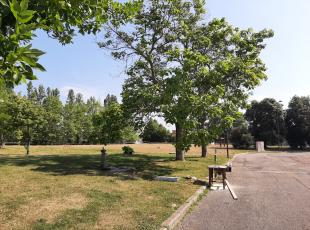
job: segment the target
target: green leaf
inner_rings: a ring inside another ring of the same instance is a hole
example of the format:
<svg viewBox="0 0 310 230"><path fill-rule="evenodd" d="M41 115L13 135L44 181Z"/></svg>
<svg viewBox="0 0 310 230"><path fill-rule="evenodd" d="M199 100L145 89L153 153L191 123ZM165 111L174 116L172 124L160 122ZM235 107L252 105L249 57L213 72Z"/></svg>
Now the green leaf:
<svg viewBox="0 0 310 230"><path fill-rule="evenodd" d="M0 3L5 6L9 7L9 4L5 1L7 0L0 0Z"/></svg>
<svg viewBox="0 0 310 230"><path fill-rule="evenodd" d="M36 65L37 66L33 67L43 72L47 70L41 65L42 64L36 63Z"/></svg>
<svg viewBox="0 0 310 230"><path fill-rule="evenodd" d="M46 54L45 53L45 52L38 49L33 49L29 50L32 51L28 53L31 53L32 55L39 56Z"/></svg>
<svg viewBox="0 0 310 230"><path fill-rule="evenodd" d="M20 10L20 6L16 0L14 0L10 3L10 7L11 11L16 19L18 18L18 15L21 9Z"/></svg>
<svg viewBox="0 0 310 230"><path fill-rule="evenodd" d="M28 4L29 0L22 0L20 4L21 10L24 11L28 9Z"/></svg>
<svg viewBox="0 0 310 230"><path fill-rule="evenodd" d="M21 23L26 23L30 21L33 17L33 16L36 12L37 11L27 10L26 11L22 11L21 13L17 15L17 20Z"/></svg>

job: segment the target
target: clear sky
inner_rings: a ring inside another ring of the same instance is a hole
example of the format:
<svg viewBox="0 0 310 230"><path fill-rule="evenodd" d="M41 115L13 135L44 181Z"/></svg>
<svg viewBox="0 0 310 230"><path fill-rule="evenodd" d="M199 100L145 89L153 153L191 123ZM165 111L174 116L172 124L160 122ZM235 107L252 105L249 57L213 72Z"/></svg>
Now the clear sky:
<svg viewBox="0 0 310 230"><path fill-rule="evenodd" d="M268 80L262 83L253 93L252 97L259 100L266 97L272 97L278 100L282 100L285 106L293 95L310 95L310 89L310 0L208 0L206 6L208 13L207 18L211 19L215 17L226 17L229 22L235 26L245 29L251 27L255 30L260 30L264 28L269 28L274 30L276 36L268 41L268 45L262 54L262 58L266 64L268 69ZM125 77L122 73L124 69L124 64L115 61L105 52L97 47L96 40L100 40L100 37L88 36L87 37L77 36L74 41L74 45L60 46L57 41L49 38L44 33L38 33L38 37L34 40L34 47L44 50L48 53L42 57L40 62L46 67L47 72L38 73L39 80L34 82L34 85L43 84L46 86L57 87L61 90L62 98L65 99L67 91L71 88L78 92L83 93L85 97L94 96L103 100L108 93L119 96L122 88L122 83ZM25 86L20 86L16 89L24 91Z"/></svg>

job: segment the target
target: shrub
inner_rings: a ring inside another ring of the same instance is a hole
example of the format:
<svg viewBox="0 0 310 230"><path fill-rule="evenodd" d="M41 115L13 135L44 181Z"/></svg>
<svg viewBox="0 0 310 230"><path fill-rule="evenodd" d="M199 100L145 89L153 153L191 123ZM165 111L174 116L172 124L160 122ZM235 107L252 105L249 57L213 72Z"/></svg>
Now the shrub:
<svg viewBox="0 0 310 230"><path fill-rule="evenodd" d="M123 146L122 149L124 154L129 155L133 155L134 151L134 149L129 146Z"/></svg>

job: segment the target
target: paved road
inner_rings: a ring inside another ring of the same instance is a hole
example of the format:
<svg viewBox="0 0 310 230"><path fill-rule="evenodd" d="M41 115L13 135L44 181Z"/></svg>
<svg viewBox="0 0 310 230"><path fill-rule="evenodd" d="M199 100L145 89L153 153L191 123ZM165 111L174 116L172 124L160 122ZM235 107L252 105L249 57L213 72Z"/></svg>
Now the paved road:
<svg viewBox="0 0 310 230"><path fill-rule="evenodd" d="M210 192L198 205L181 223L177 228L179 230L221 230L225 229L236 230L310 230L310 153L266 153L262 154L238 155L233 162L233 172L227 177L239 199L234 201L228 191L218 191Z"/></svg>

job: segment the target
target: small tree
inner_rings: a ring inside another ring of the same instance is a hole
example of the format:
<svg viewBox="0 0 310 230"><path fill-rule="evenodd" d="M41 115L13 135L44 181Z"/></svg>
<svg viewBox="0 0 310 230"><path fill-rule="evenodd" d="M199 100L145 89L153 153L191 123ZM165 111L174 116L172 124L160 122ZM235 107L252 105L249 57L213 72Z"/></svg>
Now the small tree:
<svg viewBox="0 0 310 230"><path fill-rule="evenodd" d="M18 130L21 135L20 138L23 142L26 150L26 155L29 155L30 151L30 145L32 140L35 136L40 135L38 132L39 127L43 125L44 121L43 116L44 118L44 110L33 102L23 97L19 96L14 96L14 97L10 104L8 108L10 113L12 117L12 125L14 129Z"/></svg>
<svg viewBox="0 0 310 230"><path fill-rule="evenodd" d="M133 126L129 125L128 125L124 127L123 128L121 131L121 141L124 143L135 143L139 138L139 137L136 131Z"/></svg>
<svg viewBox="0 0 310 230"><path fill-rule="evenodd" d="M94 126L95 124L97 130L97 134L101 143L105 144L121 142L125 134L124 135L124 130L128 125L124 116L123 110L121 105L115 102L110 104L106 107L98 114L94 117Z"/></svg>
<svg viewBox="0 0 310 230"><path fill-rule="evenodd" d="M156 120L152 119L150 119L150 120L144 128L144 129L141 135L140 135L143 141L146 142L166 142L170 140L170 134L169 130L164 127L163 125L159 124Z"/></svg>

